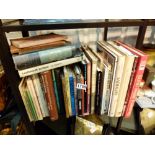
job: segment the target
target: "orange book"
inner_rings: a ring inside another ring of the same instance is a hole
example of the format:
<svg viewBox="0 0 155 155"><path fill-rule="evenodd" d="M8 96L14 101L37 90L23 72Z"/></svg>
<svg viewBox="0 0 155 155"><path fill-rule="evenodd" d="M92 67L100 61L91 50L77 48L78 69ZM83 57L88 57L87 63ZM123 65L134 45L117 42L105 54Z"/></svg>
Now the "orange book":
<svg viewBox="0 0 155 155"><path fill-rule="evenodd" d="M48 104L49 111L51 120L53 120L53 121L58 119L58 112L56 102L56 97L55 95L53 82L52 77L51 71L48 71L40 73L41 78L44 90L46 100Z"/></svg>

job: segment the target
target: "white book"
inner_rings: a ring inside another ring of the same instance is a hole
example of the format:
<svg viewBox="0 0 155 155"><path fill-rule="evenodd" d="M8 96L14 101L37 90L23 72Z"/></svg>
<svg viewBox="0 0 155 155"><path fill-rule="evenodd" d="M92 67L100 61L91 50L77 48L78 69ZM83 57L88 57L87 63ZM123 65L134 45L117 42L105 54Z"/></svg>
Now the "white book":
<svg viewBox="0 0 155 155"><path fill-rule="evenodd" d="M43 116L44 117L45 117L49 116L49 112L47 103L45 97L43 93L43 91L41 87L41 83L40 82L39 77L36 73L35 75L32 75L32 78L34 86L36 93L40 106Z"/></svg>
<svg viewBox="0 0 155 155"><path fill-rule="evenodd" d="M68 65L82 61L84 58L84 56L80 56L72 58L59 61L53 62L47 64L41 65L34 67L29 68L22 70L18 70L19 75L20 77L24 77L35 74L39 73L53 69Z"/></svg>
<svg viewBox="0 0 155 155"><path fill-rule="evenodd" d="M42 120L43 118L41 110L40 105L38 101L38 98L37 98L33 83L32 79L29 77L26 79L28 89L32 97L32 98L34 105L38 118L38 120Z"/></svg>

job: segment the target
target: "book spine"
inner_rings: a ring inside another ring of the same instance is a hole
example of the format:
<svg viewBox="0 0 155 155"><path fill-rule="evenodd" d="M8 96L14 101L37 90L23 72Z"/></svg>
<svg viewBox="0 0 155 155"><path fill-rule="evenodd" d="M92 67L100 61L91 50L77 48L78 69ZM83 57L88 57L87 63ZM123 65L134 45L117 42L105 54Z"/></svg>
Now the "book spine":
<svg viewBox="0 0 155 155"><path fill-rule="evenodd" d="M57 108L59 114L60 112L60 105L58 96L58 92L56 82L54 70L51 70L52 74L53 81L54 87L54 91L56 98Z"/></svg>
<svg viewBox="0 0 155 155"><path fill-rule="evenodd" d="M72 112L72 116L75 116L76 114L75 102L74 91L74 81L73 76L71 76L69 77L70 91L71 105Z"/></svg>
<svg viewBox="0 0 155 155"><path fill-rule="evenodd" d="M75 48L74 46L62 46L64 47L60 47L48 49L41 51L25 54L21 55L13 56L13 61L14 59L15 66L17 70L20 70L36 66L47 63L55 61L57 61L72 57L74 56L72 51L76 49Z"/></svg>
<svg viewBox="0 0 155 155"><path fill-rule="evenodd" d="M78 109L77 107L78 111L78 115L82 115L82 90L81 89L77 89L77 101ZM77 75L77 79L76 77L77 83L81 83L81 76L79 75Z"/></svg>
<svg viewBox="0 0 155 155"><path fill-rule="evenodd" d="M43 118L42 112L40 106L39 101L38 103L38 98L37 98L33 83L31 77L28 77L28 79L26 79L28 90L30 93L32 97L33 102L37 113L38 119L38 120L42 120Z"/></svg>
<svg viewBox="0 0 155 155"><path fill-rule="evenodd" d="M85 90L82 89L81 92L81 96L82 100L81 104L82 108L82 115L84 115L84 107L85 99L85 95L84 97L85 93L84 95ZM81 83L84 84L84 78L82 74L81 77Z"/></svg>
<svg viewBox="0 0 155 155"><path fill-rule="evenodd" d="M97 66L97 62L93 62L92 65L92 73L91 86L91 114L93 114L95 109L95 101L96 87L96 76Z"/></svg>
<svg viewBox="0 0 155 155"><path fill-rule="evenodd" d="M131 56L132 57L127 56L129 57L126 57L125 62L126 62L124 68L123 78L121 84L121 88L119 97L118 102L118 103L115 113L115 117L120 117L122 114L123 109L125 101L125 97L126 97L129 84L129 82L131 77L134 61L135 57Z"/></svg>
<svg viewBox="0 0 155 155"><path fill-rule="evenodd" d="M123 70L125 59L125 57L123 57L119 56L118 59L116 73L114 85L113 91L113 95L112 97L110 109L108 109L108 116L113 117L114 117L116 108L118 101L118 99L120 88L122 78Z"/></svg>
<svg viewBox="0 0 155 155"><path fill-rule="evenodd" d="M56 100L54 92L54 88L52 80L52 76L50 71L46 71L48 72L44 72L40 74L42 78L44 89L46 97L46 102L47 100L50 116L51 120L53 120L53 121L58 119L58 114L56 104Z"/></svg>
<svg viewBox="0 0 155 155"><path fill-rule="evenodd" d="M91 113L90 112L91 106L91 100L90 95L91 97L90 93L91 95L91 63L87 63L87 89L86 87L87 91L87 114Z"/></svg>
<svg viewBox="0 0 155 155"><path fill-rule="evenodd" d="M74 97L75 101L74 99L75 102L76 114L78 114L78 108L77 95L77 87L76 89L77 83L75 75L74 78Z"/></svg>
<svg viewBox="0 0 155 155"><path fill-rule="evenodd" d="M68 101L66 89L65 79L63 75L61 75L62 85L63 94L65 107L66 113L66 117L69 118L69 112Z"/></svg>
<svg viewBox="0 0 155 155"><path fill-rule="evenodd" d="M43 90L41 89L41 85L39 80L39 76L36 74L32 76L32 79L36 93L40 106L43 116L44 117L45 117L49 116L49 112L47 106L47 104L45 98L43 94Z"/></svg>
<svg viewBox="0 0 155 155"><path fill-rule="evenodd" d="M102 72L101 71L97 71L96 85L96 93L95 106L95 113L97 114L101 113L99 112L101 107L100 106L100 97L101 83L101 77L102 79L101 75L102 77Z"/></svg>
<svg viewBox="0 0 155 155"><path fill-rule="evenodd" d="M54 70L55 76L57 89L58 93L58 97L60 109L60 114L64 115L63 114L65 115L64 98L63 97L62 82L60 75L61 74L61 70L60 69L56 69Z"/></svg>
<svg viewBox="0 0 155 155"><path fill-rule="evenodd" d="M136 98L137 93L139 88L139 85L142 79L146 63L147 59L147 56L142 56L138 58L137 66L134 74L133 77L131 85L129 88L129 90L126 100L127 104L124 112L124 117L126 118L130 117L132 111Z"/></svg>
<svg viewBox="0 0 155 155"><path fill-rule="evenodd" d="M20 77L24 77L39 73L53 69L57 68L71 64L79 62L83 60L83 56L77 56L79 57L71 58L64 60L54 62L42 65L34 67L21 70L18 70L19 75Z"/></svg>

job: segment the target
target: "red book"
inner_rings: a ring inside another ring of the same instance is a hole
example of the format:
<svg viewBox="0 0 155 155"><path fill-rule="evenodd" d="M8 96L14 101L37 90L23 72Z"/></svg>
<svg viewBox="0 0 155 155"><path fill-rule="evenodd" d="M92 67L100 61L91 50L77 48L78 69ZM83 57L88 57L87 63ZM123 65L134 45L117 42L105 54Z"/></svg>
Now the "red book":
<svg viewBox="0 0 155 155"><path fill-rule="evenodd" d="M53 120L53 121L58 119L58 114L56 102L56 99L54 91L54 87L52 78L51 71L48 71L40 73L43 85L43 86L45 93L45 97L47 101L50 115L51 120Z"/></svg>
<svg viewBox="0 0 155 155"><path fill-rule="evenodd" d="M133 70L133 72L131 76L131 79L129 85L128 91L126 96L125 105L123 116L126 118L129 118L131 114L136 98L139 87L139 85L142 79L143 75L147 60L148 56L144 53L141 51L123 43L119 41L116 41L117 43L125 48L131 52L135 55L137 56L137 60L136 58L134 65L135 66L135 70Z"/></svg>

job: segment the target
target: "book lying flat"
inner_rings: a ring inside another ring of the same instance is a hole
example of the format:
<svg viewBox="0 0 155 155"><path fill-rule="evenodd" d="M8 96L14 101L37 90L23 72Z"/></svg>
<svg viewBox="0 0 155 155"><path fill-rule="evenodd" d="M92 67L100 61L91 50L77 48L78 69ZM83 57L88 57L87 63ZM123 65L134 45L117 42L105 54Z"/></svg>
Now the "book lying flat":
<svg viewBox="0 0 155 155"><path fill-rule="evenodd" d="M23 48L18 48L12 45L11 47L10 45L10 52L13 54L24 54L37 51L42 50L48 49L49 48L53 48L69 44L70 43L64 40L60 40L62 41L51 42L44 44L32 46L27 47Z"/></svg>
<svg viewBox="0 0 155 155"><path fill-rule="evenodd" d="M52 34L40 35L29 37L20 38L16 39L12 39L10 40L11 44L12 45L18 48L24 48L32 46L35 46L48 43L55 42L63 40L66 40L67 38L67 36L63 35L62 35L51 33Z"/></svg>
<svg viewBox="0 0 155 155"><path fill-rule="evenodd" d="M79 62L83 60L84 58L83 54L82 56L71 58L63 60L50 63L34 67L33 67L26 69L22 70L18 70L19 75L20 77L24 77L35 74L49 70L57 68L71 64Z"/></svg>

